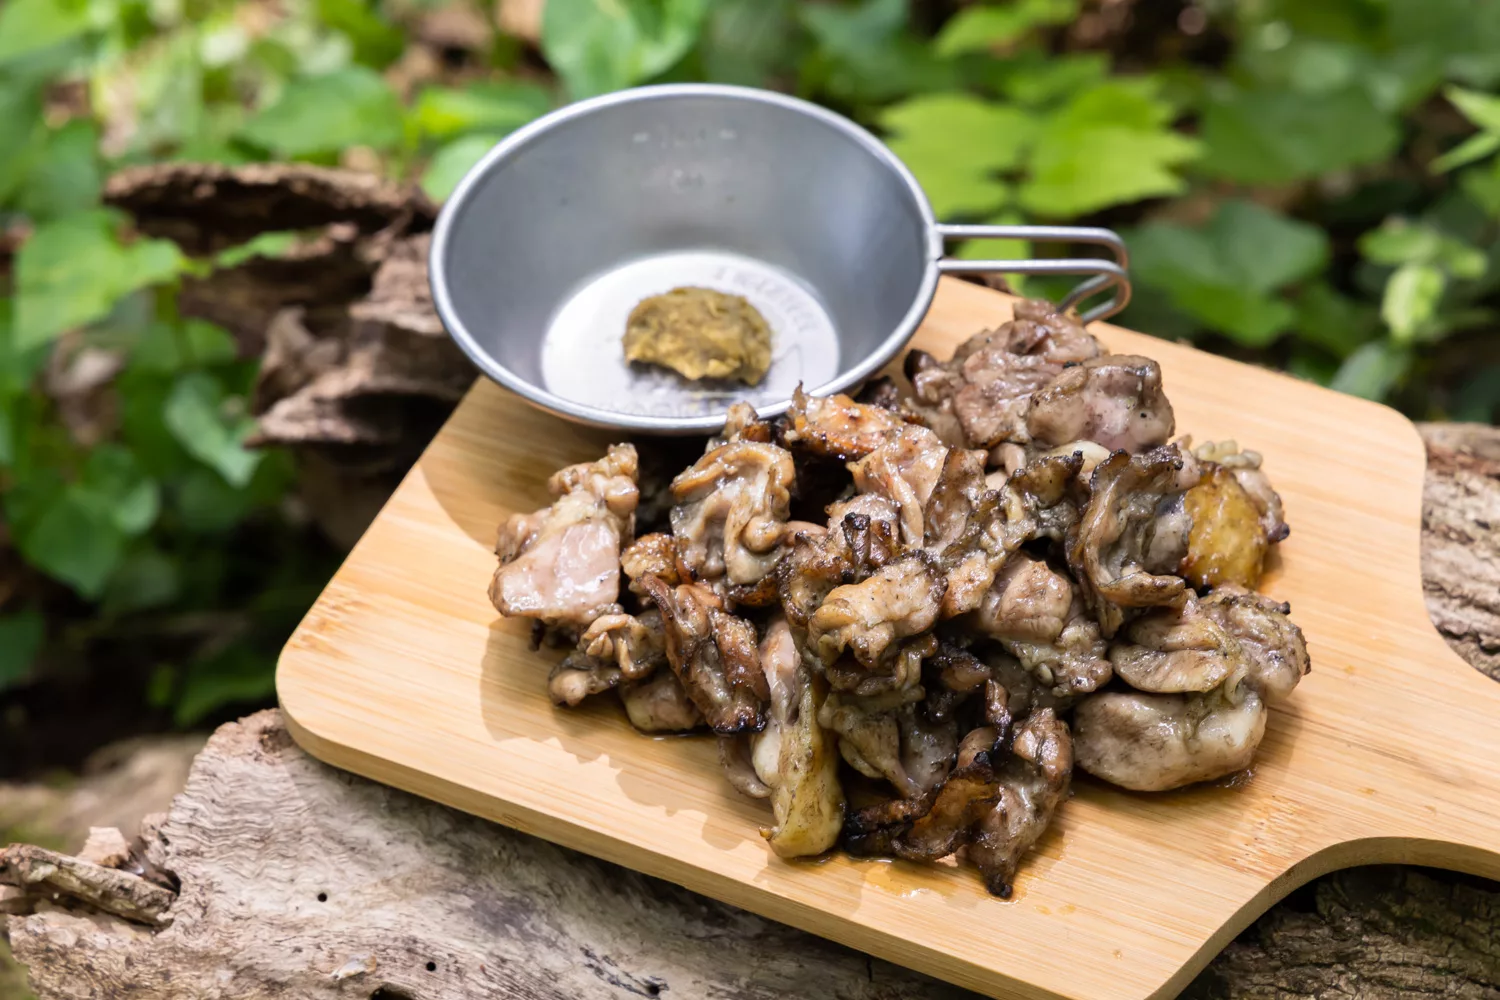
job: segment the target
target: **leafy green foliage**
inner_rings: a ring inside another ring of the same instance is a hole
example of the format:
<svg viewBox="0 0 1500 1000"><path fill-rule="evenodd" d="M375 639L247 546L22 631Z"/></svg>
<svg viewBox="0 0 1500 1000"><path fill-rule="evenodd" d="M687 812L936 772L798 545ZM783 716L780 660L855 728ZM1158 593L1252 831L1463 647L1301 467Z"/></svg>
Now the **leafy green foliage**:
<svg viewBox="0 0 1500 1000"><path fill-rule="evenodd" d="M1202 114L1202 136L1206 152L1200 169L1213 176L1248 184L1283 184L1381 160L1392 154L1401 137L1393 121L1373 107L1367 95L1352 87L1312 99L1294 92L1225 89L1210 99Z"/></svg>
<svg viewBox="0 0 1500 1000"><path fill-rule="evenodd" d="M1166 128L1175 114L1171 106L1159 98L1153 80L1119 80L1104 82L1082 91L1044 120L1032 155L1031 175L1018 193L1022 207L1040 216L1066 219L1120 204L1184 191L1186 183L1173 169L1197 156L1197 143Z"/></svg>
<svg viewBox="0 0 1500 1000"><path fill-rule="evenodd" d="M276 101L245 123L238 136L280 157L303 158L338 152L351 146L385 147L401 140L403 111L394 92L381 76L364 66L350 66L332 73L293 80Z"/></svg>
<svg viewBox="0 0 1500 1000"><path fill-rule="evenodd" d="M548 60L574 98L582 98L640 83L665 72L692 48L708 7L707 0L549 0L543 9L542 46Z"/></svg>
<svg viewBox="0 0 1500 1000"><path fill-rule="evenodd" d="M145 286L170 280L180 272L185 261L175 246L168 241L142 239L130 244L121 243L115 232L120 220L112 213L99 209L69 215L38 227L16 257L16 311L13 335L15 348L24 350L43 345L65 330L103 318L121 297Z"/></svg>
<svg viewBox="0 0 1500 1000"><path fill-rule="evenodd" d="M1010 188L998 175L1019 168L1037 130L1033 118L1022 109L990 103L972 95L949 93L917 97L888 109L880 121L891 134L888 145L915 172L939 218L987 216L1004 207L1011 198Z"/></svg>
<svg viewBox="0 0 1500 1000"><path fill-rule="evenodd" d="M32 669L33 662L40 651L45 637L45 621L37 611L26 611L16 614L0 616L0 692L27 679Z"/></svg>
<svg viewBox="0 0 1500 1000"><path fill-rule="evenodd" d="M1207 327L1248 346L1264 347L1290 328L1297 314L1294 306L1277 292L1322 270L1329 257L1328 238L1315 227L1279 216L1249 201L1225 201L1205 227L1195 229L1169 223L1149 223L1126 237L1133 256L1133 270L1142 284L1165 292L1175 306Z"/></svg>
<svg viewBox="0 0 1500 1000"><path fill-rule="evenodd" d="M87 0L10 0L0 11L0 64L61 44L87 32L91 25Z"/></svg>
<svg viewBox="0 0 1500 1000"><path fill-rule="evenodd" d="M975 51L985 51L1013 43L1038 26L1066 23L1078 14L1078 0L1015 0L1014 3L990 6L977 5L964 8L952 17L936 37L934 44L937 55L946 56Z"/></svg>

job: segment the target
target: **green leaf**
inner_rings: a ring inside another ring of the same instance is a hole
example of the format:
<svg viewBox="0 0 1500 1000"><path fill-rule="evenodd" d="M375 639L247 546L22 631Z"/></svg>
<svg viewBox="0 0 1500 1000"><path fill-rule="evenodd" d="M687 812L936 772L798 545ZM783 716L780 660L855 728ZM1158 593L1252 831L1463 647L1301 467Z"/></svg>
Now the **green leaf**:
<svg viewBox="0 0 1500 1000"><path fill-rule="evenodd" d="M990 103L966 94L940 94L912 98L885 111L880 123L893 134L888 143L892 151L914 172L939 217L981 216L998 210L1008 201L1008 187L994 175L1018 167L1037 127L1029 115L1019 109Z"/></svg>
<svg viewBox="0 0 1500 1000"><path fill-rule="evenodd" d="M180 272L186 262L174 244L164 240L143 239L123 246L113 233L118 216L103 209L72 214L39 226L17 254L16 275L17 288L14 347L24 351L46 343L60 333L104 317L121 297L142 287L168 281Z"/></svg>
<svg viewBox="0 0 1500 1000"><path fill-rule="evenodd" d="M1330 252L1328 237L1319 227L1288 218L1250 201L1232 200L1222 204L1209 226L1209 235L1228 271L1254 291L1268 292L1321 271L1328 263Z"/></svg>
<svg viewBox="0 0 1500 1000"><path fill-rule="evenodd" d="M1015 0L1001 5L964 7L946 23L935 40L936 51L943 56L951 56L966 52L986 51L1012 43L1034 28L1040 26L1066 23L1078 15L1078 0Z"/></svg>
<svg viewBox="0 0 1500 1000"><path fill-rule="evenodd" d="M232 335L218 326L199 319L188 319L176 324L156 321L142 330L131 352L131 366L137 370L173 373L192 367L210 367L233 361L237 355L237 347Z"/></svg>
<svg viewBox="0 0 1500 1000"><path fill-rule="evenodd" d="M185 530L200 535L217 535L233 529L248 516L255 504L245 491L233 489L223 478L208 468L197 466L184 476L176 485L172 499L177 514Z"/></svg>
<svg viewBox="0 0 1500 1000"><path fill-rule="evenodd" d="M298 243L298 235L294 232L264 232L256 235L246 242L228 248L213 256L212 261L214 268L226 269L235 267L257 257L270 258L281 258Z"/></svg>
<svg viewBox="0 0 1500 1000"><path fill-rule="evenodd" d="M1332 389L1380 402L1385 398L1405 374L1411 363L1411 355L1409 350L1386 341L1373 341L1362 346L1347 358L1329 384Z"/></svg>
<svg viewBox="0 0 1500 1000"><path fill-rule="evenodd" d="M29 679L35 658L40 651L45 638L45 621L41 613L33 610L0 616L0 693Z"/></svg>
<svg viewBox="0 0 1500 1000"><path fill-rule="evenodd" d="M1500 133L1500 96L1489 95L1453 86L1445 89L1444 94L1453 105L1474 125L1485 132L1492 133Z"/></svg>
<svg viewBox="0 0 1500 1000"><path fill-rule="evenodd" d="M1223 203L1210 222L1199 231L1164 222L1145 225L1127 238L1133 255L1132 270L1142 284L1165 290L1174 306L1246 346L1265 347L1290 327L1297 313L1291 305L1272 295L1276 290L1322 271L1330 255L1327 237L1317 228L1279 215L1251 202L1234 200Z"/></svg>
<svg viewBox="0 0 1500 1000"><path fill-rule="evenodd" d="M180 377L175 383L163 407L163 420L182 447L200 461L214 469L232 486L242 488L249 483L262 456L245 448L244 443L254 429L254 421L245 414L232 414L220 383L208 374L196 372Z"/></svg>
<svg viewBox="0 0 1500 1000"><path fill-rule="evenodd" d="M1311 99L1294 92L1230 90L1210 100L1202 115L1201 132L1206 152L1199 166L1205 174L1249 184L1287 183L1385 159L1399 146L1400 133L1393 118L1376 110L1368 96L1358 89L1350 88Z"/></svg>
<svg viewBox="0 0 1500 1000"><path fill-rule="evenodd" d="M1365 258L1377 264L1396 265L1412 262L1427 262L1436 259L1443 236L1436 230L1426 226L1412 224L1405 219L1393 218L1387 220L1382 226L1364 233L1357 242L1358 249Z"/></svg>
<svg viewBox="0 0 1500 1000"><path fill-rule="evenodd" d="M89 119L73 119L49 135L43 150L35 161L17 200L19 209L34 219L42 220L93 207L98 203L102 177L97 151L100 129Z"/></svg>
<svg viewBox="0 0 1500 1000"><path fill-rule="evenodd" d="M154 524L160 508L160 495L158 484L144 473L131 452L117 445L103 444L94 448L88 458L79 481L73 488L83 501L94 505L124 536L133 537L142 534Z"/></svg>
<svg viewBox="0 0 1500 1000"><path fill-rule="evenodd" d="M125 537L107 510L102 509L96 498L76 486L61 489L44 504L36 498L30 498L31 509L26 517L17 517L12 509L15 501L8 497L7 510L13 517L17 547L26 560L49 575L70 585L86 598L96 598L122 555Z"/></svg>
<svg viewBox="0 0 1500 1000"><path fill-rule="evenodd" d="M1106 53L1085 53L1058 55L1048 52L1025 51L1005 60L986 60L985 64L996 88L1004 96L1022 105L1037 106L1069 98L1080 92L1093 87L1105 79L1111 66Z"/></svg>
<svg viewBox="0 0 1500 1000"><path fill-rule="evenodd" d="M1464 193L1476 203L1492 218L1500 218L1500 157L1487 163L1465 171L1459 175L1459 186Z"/></svg>
<svg viewBox="0 0 1500 1000"><path fill-rule="evenodd" d="M174 712L174 722L181 727L192 726L215 710L230 704L269 700L275 691L275 665L272 659L242 645L234 645L215 657L192 663L185 673Z"/></svg>
<svg viewBox="0 0 1500 1000"><path fill-rule="evenodd" d="M355 65L324 75L297 79L288 84L279 99L247 121L238 133L241 138L282 157L295 158L342 151L352 146L366 146L381 150L394 146L403 138L403 111L396 95L380 75L367 67Z"/></svg>
<svg viewBox="0 0 1500 1000"><path fill-rule="evenodd" d="M791 72L795 67L797 51L786 42L797 33L794 0L716 0L712 4L699 41L699 55L708 81L762 87L777 74Z"/></svg>
<svg viewBox="0 0 1500 1000"><path fill-rule="evenodd" d="M1488 264L1485 252L1428 225L1414 224L1399 218L1388 219L1381 227L1364 233L1358 241L1358 248L1366 259L1378 264L1395 266L1411 263L1437 264L1455 277L1474 280L1484 274Z"/></svg>
<svg viewBox="0 0 1500 1000"><path fill-rule="evenodd" d="M865 0L861 3L845 4L829 2L804 4L798 14L821 47L831 54L847 58L859 58L861 54L888 44L907 25L908 9L906 0Z"/></svg>
<svg viewBox="0 0 1500 1000"><path fill-rule="evenodd" d="M1455 147L1430 162L1429 169L1434 173L1443 173L1486 157L1500 149L1500 132L1481 132L1470 137Z"/></svg>
<svg viewBox="0 0 1500 1000"><path fill-rule="evenodd" d="M86 32L90 26L87 0L8 0L0 9L0 64L59 44Z"/></svg>
<svg viewBox="0 0 1500 1000"><path fill-rule="evenodd" d="M385 67L400 55L405 45L405 36L401 30L383 20L373 6L365 0L316 0L317 19L328 27L340 31L349 38L353 46L355 59L359 62L378 69Z"/></svg>
<svg viewBox="0 0 1500 1000"><path fill-rule="evenodd" d="M420 184L421 188L433 201L441 203L449 196L462 178L502 137L498 135L473 134L461 137L446 144L435 153L423 173Z"/></svg>
<svg viewBox="0 0 1500 1000"><path fill-rule="evenodd" d="M920 94L954 89L961 84L956 62L939 58L928 44L907 31L907 0L867 0L850 4L822 2L797 4L796 11L818 48L802 62L801 87L819 93L822 100L855 105L875 104Z"/></svg>
<svg viewBox="0 0 1500 1000"><path fill-rule="evenodd" d="M687 54L696 39L708 7L708 0L548 0L543 9L541 48L549 64L563 80L575 100L627 87L663 73Z"/></svg>
<svg viewBox="0 0 1500 1000"><path fill-rule="evenodd" d="M1063 109L1045 119L1038 133L1030 164L1030 176L1018 194L1022 206L1045 217L1066 218L1086 214L1106 207L1184 191L1185 183L1172 169L1198 155L1198 143L1167 128L1174 114L1172 107L1157 97L1153 81L1141 80L1110 80L1077 95Z"/></svg>
<svg viewBox="0 0 1500 1000"><path fill-rule="evenodd" d="M1386 284L1381 306L1381 316L1391 330L1395 342L1400 345L1409 344L1427 325L1434 317L1446 283L1444 273L1436 265L1421 263L1407 263L1398 268Z"/></svg>
<svg viewBox="0 0 1500 1000"><path fill-rule="evenodd" d="M1378 314L1369 304L1341 295L1326 283L1319 282L1307 288L1297 299L1296 339L1316 345L1342 359L1375 336L1379 329Z"/></svg>
<svg viewBox="0 0 1500 1000"><path fill-rule="evenodd" d="M490 135L501 136L546 113L550 106L550 98L545 90L535 85L522 83L474 84L464 89L429 87L421 93L413 113L415 122L422 133L431 138L448 139L467 132L482 131Z"/></svg>
<svg viewBox="0 0 1500 1000"><path fill-rule="evenodd" d="M127 555L111 576L103 597L106 613L117 615L168 605L179 599L182 589L181 575L176 560L153 548L145 548Z"/></svg>

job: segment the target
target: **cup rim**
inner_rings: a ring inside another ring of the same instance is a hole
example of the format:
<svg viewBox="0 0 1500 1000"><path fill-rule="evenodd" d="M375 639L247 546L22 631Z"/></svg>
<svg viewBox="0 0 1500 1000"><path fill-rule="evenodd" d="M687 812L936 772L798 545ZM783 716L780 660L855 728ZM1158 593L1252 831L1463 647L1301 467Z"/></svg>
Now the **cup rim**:
<svg viewBox="0 0 1500 1000"><path fill-rule="evenodd" d="M475 338L458 314L451 297L445 261L454 225L479 184L508 158L562 124L618 105L679 98L710 97L752 101L776 106L813 117L844 134L894 173L902 182L921 219L929 242L924 274L907 312L876 349L854 366L840 371L832 380L806 390L812 395L827 395L844 390L876 373L908 342L928 310L936 290L942 245L929 199L905 164L870 132L844 116L802 99L763 89L720 84L679 83L647 86L618 91L565 105L507 135L462 177L438 214L428 258L429 283L438 316L449 336L485 375L540 408L574 421L594 426L652 434L710 433L723 426L725 416L675 417L622 413L562 398L500 364ZM779 416L791 405L791 398L756 410L761 417Z"/></svg>

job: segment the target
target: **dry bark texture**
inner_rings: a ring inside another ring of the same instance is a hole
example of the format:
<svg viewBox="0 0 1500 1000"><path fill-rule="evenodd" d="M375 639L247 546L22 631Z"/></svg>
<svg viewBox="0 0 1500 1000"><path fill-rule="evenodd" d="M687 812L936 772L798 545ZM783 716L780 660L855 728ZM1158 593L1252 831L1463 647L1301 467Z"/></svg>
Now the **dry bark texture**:
<svg viewBox="0 0 1500 1000"><path fill-rule="evenodd" d="M474 368L445 335L432 309L424 265L436 208L419 191L360 173L289 164L236 167L165 163L115 174L106 187L106 201L129 212L142 231L178 242L191 254L216 252L264 233L293 231L302 237L290 252L274 257L259 256L186 283L179 305L183 313L215 322L234 334L245 356L261 356L264 364L252 403L259 422L256 443L289 446L303 466L304 498L321 527L339 544L352 545L406 469L474 379Z"/></svg>
<svg viewBox="0 0 1500 1000"><path fill-rule="evenodd" d="M0 910L8 911L11 940L41 998L347 997L422 1000L496 996L580 1000L641 996L870 1000L969 996L953 988L653 880L323 766L295 748L275 711L223 727L209 742L167 817L149 821L127 859L101 834L95 864L12 850L0 880ZM425 300L421 221L389 209L383 226L321 210L317 225L354 227L325 233L327 260L366 261L370 284L353 298L323 301L313 279L257 333L270 342L258 404L263 440L292 443L324 465L313 487L346 502L351 468L378 482L425 441L428 428L381 412L390 400L424 399L439 416L467 382L435 361L443 343ZM1500 887L1457 876L1388 867L1337 873L1293 894L1240 937L1188 989L1192 998L1500 998ZM1431 613L1450 643L1476 667L1500 679L1500 469L1500 430L1450 425L1424 428L1431 455L1424 520L1424 576ZM115 199L136 213L212 225L217 200L234 200L254 188L218 172L216 193L200 196L181 168L167 166L111 186ZM350 198L321 171L299 191L303 198ZM251 299L270 279L235 269Z"/></svg>

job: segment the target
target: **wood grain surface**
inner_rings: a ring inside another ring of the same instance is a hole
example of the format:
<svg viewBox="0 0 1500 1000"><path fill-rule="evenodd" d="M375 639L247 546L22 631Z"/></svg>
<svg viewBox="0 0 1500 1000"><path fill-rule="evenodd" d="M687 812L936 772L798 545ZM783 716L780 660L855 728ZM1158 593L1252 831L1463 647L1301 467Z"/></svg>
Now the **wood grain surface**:
<svg viewBox="0 0 1500 1000"><path fill-rule="evenodd" d="M554 468L598 455L607 438L541 413L487 382L477 383L356 547L286 647L278 668L278 695L297 742L325 761L673 882L996 997L1136 998L1174 995L1220 948L1275 900L1318 874L1354 864L1405 861L1500 877L1499 688L1459 659L1434 631L1422 602L1418 527L1425 452L1412 424L1386 408L1130 331L1093 327L1111 349L1159 359L1180 429L1200 440L1231 437L1262 452L1292 528L1261 589L1287 601L1308 639L1314 671L1272 718L1248 782L1155 795L1129 794L1084 778L1021 871L1013 900L993 899L970 869L834 857L819 863L782 862L756 833L769 815L763 804L741 798L724 782L710 738L642 738L613 707L555 710L544 693L550 656L528 650L528 623L500 620L486 598L496 526L506 512L539 507ZM975 330L1007 319L1011 300L995 292L948 279L914 343L942 355Z"/></svg>

